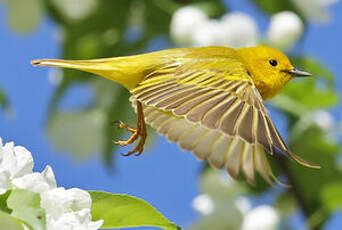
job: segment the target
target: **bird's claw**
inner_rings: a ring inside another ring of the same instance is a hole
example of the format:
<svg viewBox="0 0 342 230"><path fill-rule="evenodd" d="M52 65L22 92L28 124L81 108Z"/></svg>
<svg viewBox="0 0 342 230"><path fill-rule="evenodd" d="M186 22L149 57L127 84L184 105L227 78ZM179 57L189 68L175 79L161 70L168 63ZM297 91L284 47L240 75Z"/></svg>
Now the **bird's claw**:
<svg viewBox="0 0 342 230"><path fill-rule="evenodd" d="M142 154L147 135L146 131L146 127L141 103L139 102L137 103L138 117L137 128L133 128L119 120L113 122L113 125L118 125L119 128L123 128L132 133L132 134L128 140L124 141L118 140L120 141L114 141L115 144L122 146L126 146L133 143L135 141L140 137L140 140L137 146L132 150L125 154L120 154L124 156L129 156L133 154L136 156L138 156Z"/></svg>
<svg viewBox="0 0 342 230"><path fill-rule="evenodd" d="M143 150L143 148L140 148L138 147L139 145L134 149L132 150L127 153L121 153L121 155L126 157L129 156L133 155L134 153L134 156L140 156L142 154Z"/></svg>
<svg viewBox="0 0 342 230"><path fill-rule="evenodd" d="M126 124L120 120L115 120L117 121L112 122L113 127L114 126L118 125L119 128L123 128L130 132L134 133L133 134L137 132L137 129L134 128Z"/></svg>

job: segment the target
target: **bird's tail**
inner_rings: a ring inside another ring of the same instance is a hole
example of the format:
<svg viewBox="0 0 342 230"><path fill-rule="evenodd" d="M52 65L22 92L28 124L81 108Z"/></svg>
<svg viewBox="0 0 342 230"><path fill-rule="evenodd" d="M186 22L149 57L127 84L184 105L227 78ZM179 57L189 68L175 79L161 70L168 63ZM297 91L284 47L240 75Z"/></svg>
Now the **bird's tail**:
<svg viewBox="0 0 342 230"><path fill-rule="evenodd" d="M34 60L30 62L35 66L46 66L67 68L80 70L96 74L111 80L119 83L123 85L129 89L134 88L139 82L143 80L147 70L153 69L160 61L150 54L143 54L141 55L130 56L124 57L108 58L88 60L67 60L45 59Z"/></svg>

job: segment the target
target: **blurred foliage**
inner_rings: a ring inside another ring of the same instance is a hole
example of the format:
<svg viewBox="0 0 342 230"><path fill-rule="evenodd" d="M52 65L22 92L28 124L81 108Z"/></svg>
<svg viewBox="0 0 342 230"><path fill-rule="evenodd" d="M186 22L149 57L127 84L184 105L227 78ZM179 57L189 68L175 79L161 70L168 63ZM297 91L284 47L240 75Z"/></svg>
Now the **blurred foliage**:
<svg viewBox="0 0 342 230"><path fill-rule="evenodd" d="M11 28L18 32L22 33L29 32L37 26L41 19L42 14L43 12L43 8L42 1L40 0L32 0L28 1L24 0L11 0L6 2L8 5L8 23L10 24ZM20 15L19 17L17 16Z"/></svg>
<svg viewBox="0 0 342 230"><path fill-rule="evenodd" d="M310 116L318 110L334 108L338 102L338 95L334 87L334 75L312 57L300 56L292 56L293 64L314 74L315 78L293 81L270 103L287 117L288 141L292 150L304 158L322 166L321 170L306 169L291 162L280 167L275 160L271 163L278 175L288 177L294 188L276 191L258 177L257 186L253 187L238 183L230 185L240 193L244 193L253 199L269 194L273 195L277 209L285 220L299 207L308 219L312 229L320 229L331 213L342 207L342 168L338 160L342 149L337 141L338 137L331 137L330 131L319 127ZM165 40L165 44L170 44L169 27L172 13L180 7L191 4L200 7L212 18L219 17L228 11L220 0L85 0L33 0L29 2L25 0L2 0L8 7L8 22L18 33L32 30L39 22L43 13L47 14L57 25L61 49L60 57L67 59L85 59L128 55L143 52L150 49L156 38ZM122 139L123 131L112 127L112 121L121 119L134 125L135 117L128 100L129 92L121 86L103 79L90 77L91 74L69 70L63 70L63 76L50 103L50 113L47 130L58 148L72 151L80 160L92 152L101 152L103 160L108 166L112 165L114 146L112 140ZM225 191L228 187L220 188L215 184L202 187L203 192L208 193L221 204L219 214L203 217L191 228L196 229L206 229L207 223L214 223L226 230L225 217L232 215L238 219L242 218L232 203L232 199L236 198L236 192ZM60 103L68 89L75 84L86 84L91 86L95 98L84 108L67 111L60 109ZM263 13L270 14L289 9L301 15L290 0L279 1L275 0L251 0ZM4 105L6 101L0 90L0 104ZM229 226L229 229L236 229L236 226ZM203 180L208 177L204 173Z"/></svg>
<svg viewBox="0 0 342 230"><path fill-rule="evenodd" d="M307 113L315 109L330 108L338 103L338 94L334 88L334 78L331 72L329 71L318 62L312 58L300 57L291 58L293 65L300 69L304 69L315 76L314 78L308 78L303 81L303 79L295 79L288 84L284 89L282 94L274 98L272 102L278 108L290 114L298 116L298 117L303 116Z"/></svg>
<svg viewBox="0 0 342 230"><path fill-rule="evenodd" d="M200 220L192 224L189 228L191 230L200 230L213 229L217 230L232 229L239 229L243 220L243 214L237 205L236 200L241 194L245 192L245 189L243 185L229 178L227 174L223 174L222 172L208 168L202 174L200 180L200 186L201 192L211 199L207 202L212 203L212 208L207 208L207 212L202 214Z"/></svg>
<svg viewBox="0 0 342 230"><path fill-rule="evenodd" d="M342 199L341 195L342 189L342 182L339 182L335 183L331 183L324 187L322 193L322 200L329 211L341 210L342 206Z"/></svg>
<svg viewBox="0 0 342 230"><path fill-rule="evenodd" d="M0 88L0 108L4 108L8 106L8 102L6 98L5 94Z"/></svg>
<svg viewBox="0 0 342 230"><path fill-rule="evenodd" d="M265 13L272 14L282 11L293 11L299 14L291 0L284 0L280 1L270 0L250 0L253 2L265 12Z"/></svg>

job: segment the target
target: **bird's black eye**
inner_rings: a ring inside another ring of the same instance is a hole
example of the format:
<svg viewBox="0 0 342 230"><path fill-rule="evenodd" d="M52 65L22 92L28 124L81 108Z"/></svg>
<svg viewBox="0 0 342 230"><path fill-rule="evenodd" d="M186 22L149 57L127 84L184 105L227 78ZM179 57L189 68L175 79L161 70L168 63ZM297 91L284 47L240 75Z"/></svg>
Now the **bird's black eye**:
<svg viewBox="0 0 342 230"><path fill-rule="evenodd" d="M278 64L276 60L272 59L270 60L269 61L270 65L274 66L274 67L278 65L276 64Z"/></svg>

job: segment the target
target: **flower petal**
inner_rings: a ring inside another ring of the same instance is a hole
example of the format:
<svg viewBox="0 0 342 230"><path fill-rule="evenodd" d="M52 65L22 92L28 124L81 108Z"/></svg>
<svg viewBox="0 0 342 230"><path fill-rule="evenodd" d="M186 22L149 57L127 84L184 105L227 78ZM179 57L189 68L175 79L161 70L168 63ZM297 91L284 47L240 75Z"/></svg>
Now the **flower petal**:
<svg viewBox="0 0 342 230"><path fill-rule="evenodd" d="M52 218L47 217L47 228L50 230L69 230L74 229L91 230L95 230L99 229L102 225L103 224L103 220L95 221L97 222L92 222L91 219L90 209L82 209L82 210L75 212L71 212L63 214L59 219L55 220Z"/></svg>
<svg viewBox="0 0 342 230"><path fill-rule="evenodd" d="M40 193L47 191L51 189L56 188L56 183L54 175L52 170L50 166L46 166L42 173L33 173L25 175L25 176L13 179L12 183L14 188L26 189L33 192Z"/></svg>
<svg viewBox="0 0 342 230"><path fill-rule="evenodd" d="M10 173L8 171L4 171L0 169L0 195L6 193L6 191L7 191L10 179Z"/></svg>

